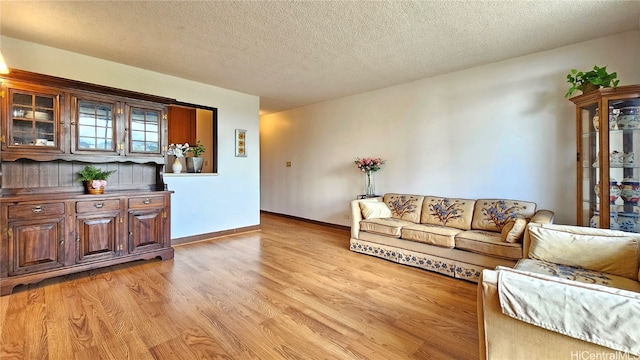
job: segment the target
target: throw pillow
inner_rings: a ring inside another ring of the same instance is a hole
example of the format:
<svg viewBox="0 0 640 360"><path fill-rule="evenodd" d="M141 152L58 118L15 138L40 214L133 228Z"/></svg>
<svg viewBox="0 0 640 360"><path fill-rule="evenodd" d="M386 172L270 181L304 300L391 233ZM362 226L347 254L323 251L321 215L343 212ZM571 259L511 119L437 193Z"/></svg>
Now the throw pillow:
<svg viewBox="0 0 640 360"><path fill-rule="evenodd" d="M514 219L510 220L504 227L501 234L502 241L510 243L517 243L522 242L527 223L529 222L523 217L519 216Z"/></svg>
<svg viewBox="0 0 640 360"><path fill-rule="evenodd" d="M359 205L364 218L366 219L383 218L391 218L391 211L387 205L383 202L360 202Z"/></svg>

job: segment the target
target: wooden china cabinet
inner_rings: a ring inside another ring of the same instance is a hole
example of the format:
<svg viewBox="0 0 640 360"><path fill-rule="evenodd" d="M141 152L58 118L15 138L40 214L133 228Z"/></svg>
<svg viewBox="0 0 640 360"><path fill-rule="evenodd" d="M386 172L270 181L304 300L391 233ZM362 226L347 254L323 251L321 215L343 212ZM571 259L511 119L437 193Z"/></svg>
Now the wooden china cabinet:
<svg viewBox="0 0 640 360"><path fill-rule="evenodd" d="M574 97L570 99L576 106L577 154L577 221L578 225L619 230L636 233L640 233L640 114L640 85L631 85L614 88L603 88L590 93Z"/></svg>
<svg viewBox="0 0 640 360"><path fill-rule="evenodd" d="M166 191L163 177L167 135L166 107L176 100L16 70L1 78L0 193L0 295L10 294L16 285L34 283L48 278L136 260L157 258L173 259L170 237L170 191ZM117 170L110 178L104 194L86 195L82 183L78 182L78 171L90 163L105 170Z"/></svg>

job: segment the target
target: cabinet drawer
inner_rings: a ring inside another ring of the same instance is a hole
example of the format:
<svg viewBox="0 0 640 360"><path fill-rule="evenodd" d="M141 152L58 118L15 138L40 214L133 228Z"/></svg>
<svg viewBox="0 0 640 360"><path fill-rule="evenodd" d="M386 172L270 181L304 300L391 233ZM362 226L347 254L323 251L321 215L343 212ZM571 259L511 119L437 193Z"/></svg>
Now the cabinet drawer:
<svg viewBox="0 0 640 360"><path fill-rule="evenodd" d="M12 205L8 207L8 215L9 219L13 219L26 217L37 216L60 215L65 214L65 207L64 203L43 203L41 204L30 204Z"/></svg>
<svg viewBox="0 0 640 360"><path fill-rule="evenodd" d="M82 201L76 203L76 212L79 213L93 212L101 210L120 210L120 201L116 199L111 199L109 200Z"/></svg>
<svg viewBox="0 0 640 360"><path fill-rule="evenodd" d="M160 207L164 206L164 196L148 196L150 197L145 197L133 198L129 199L129 208L137 208L156 207Z"/></svg>

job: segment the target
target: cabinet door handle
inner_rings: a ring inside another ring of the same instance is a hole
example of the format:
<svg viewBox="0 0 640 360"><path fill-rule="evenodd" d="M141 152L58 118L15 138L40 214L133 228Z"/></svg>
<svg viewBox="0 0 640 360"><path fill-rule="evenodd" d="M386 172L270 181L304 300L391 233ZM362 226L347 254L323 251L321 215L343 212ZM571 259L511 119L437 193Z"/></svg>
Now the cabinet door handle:
<svg viewBox="0 0 640 360"><path fill-rule="evenodd" d="M104 205L104 203L102 202L98 202L100 203L96 203L95 202L94 207L99 209L103 207Z"/></svg>
<svg viewBox="0 0 640 360"><path fill-rule="evenodd" d="M143 200L143 204L147 205L151 203L151 199L148 198Z"/></svg>
<svg viewBox="0 0 640 360"><path fill-rule="evenodd" d="M41 206L37 206L32 208L32 212L37 214L42 212L43 211L43 207Z"/></svg>

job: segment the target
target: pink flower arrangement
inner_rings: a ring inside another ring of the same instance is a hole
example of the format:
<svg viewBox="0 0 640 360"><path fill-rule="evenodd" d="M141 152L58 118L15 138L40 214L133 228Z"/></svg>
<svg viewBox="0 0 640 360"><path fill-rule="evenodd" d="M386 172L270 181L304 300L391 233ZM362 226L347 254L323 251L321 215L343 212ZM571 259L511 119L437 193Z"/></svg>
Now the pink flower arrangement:
<svg viewBox="0 0 640 360"><path fill-rule="evenodd" d="M381 166L386 162L380 158L371 158L367 157L365 158L356 158L355 163L359 170L363 172L375 172L381 169Z"/></svg>
<svg viewBox="0 0 640 360"><path fill-rule="evenodd" d="M91 183L91 187L95 189L98 189L106 187L107 183L107 181L105 180L92 180Z"/></svg>

